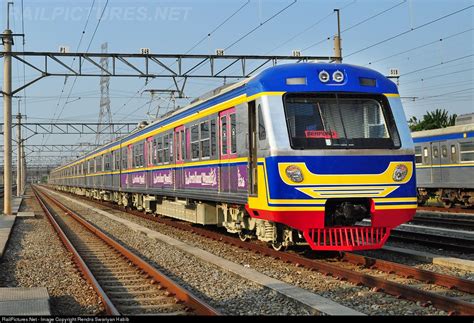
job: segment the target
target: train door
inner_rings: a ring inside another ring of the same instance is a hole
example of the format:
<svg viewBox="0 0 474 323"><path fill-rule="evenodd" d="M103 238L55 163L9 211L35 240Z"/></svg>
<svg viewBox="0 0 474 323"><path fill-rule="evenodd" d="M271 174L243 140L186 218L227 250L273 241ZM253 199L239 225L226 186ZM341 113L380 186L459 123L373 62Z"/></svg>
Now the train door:
<svg viewBox="0 0 474 323"><path fill-rule="evenodd" d="M450 154L448 145L447 141L444 141L439 143L440 147L440 165L446 165L450 163ZM449 176L448 171L449 173L449 168L445 167L440 167L440 172L441 180L445 183L449 182Z"/></svg>
<svg viewBox="0 0 474 323"><path fill-rule="evenodd" d="M432 167L431 180L432 183L440 183L442 179L441 174L441 146L439 142L432 142L431 145L431 163Z"/></svg>
<svg viewBox="0 0 474 323"><path fill-rule="evenodd" d="M249 194L251 196L257 196L258 191L257 184L258 180L257 173L257 113L255 101L250 101L248 107L248 137L248 154L249 158L248 163L248 172Z"/></svg>
<svg viewBox="0 0 474 323"><path fill-rule="evenodd" d="M237 166L232 166L230 162L231 159L237 157L236 136L236 119L235 108L231 108L219 113L220 148L220 159L224 161L221 163L219 181L220 179L220 192L229 192L235 188L236 191L237 177Z"/></svg>
<svg viewBox="0 0 474 323"><path fill-rule="evenodd" d="M176 160L175 173L175 189L180 189L184 188L184 169L183 164L184 164L186 148L185 131L184 126L180 126L174 129L174 135L175 159Z"/></svg>

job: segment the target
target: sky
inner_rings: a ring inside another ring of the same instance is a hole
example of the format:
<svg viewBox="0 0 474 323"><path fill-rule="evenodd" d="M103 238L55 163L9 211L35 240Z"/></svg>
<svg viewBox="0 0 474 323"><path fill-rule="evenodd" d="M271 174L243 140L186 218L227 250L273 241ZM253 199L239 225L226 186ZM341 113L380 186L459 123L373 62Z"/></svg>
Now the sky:
<svg viewBox="0 0 474 323"><path fill-rule="evenodd" d="M474 112L474 50L473 23L474 1L449 0L334 0L199 0L149 1L99 0L14 0L9 26L15 34L25 32L25 51L58 51L60 46L67 46L71 52L101 52L101 43L108 42L108 52L139 53L140 48L150 48L152 53L214 54L216 49L227 48L225 54L289 55L294 50L300 50L303 55L328 56L333 54L332 36L337 32L336 8L340 9L343 62L368 67L387 75L390 68L398 68L400 73L398 83L407 119L413 116L420 118L428 111L440 108L457 115ZM100 95L99 78L81 78L47 77L20 92L20 109L29 122L98 122ZM172 80L153 80L146 85L145 80L137 78L110 78L111 109L114 121L138 122L142 120L152 120L158 106L163 112L174 107L166 95L151 97L145 89L171 88ZM185 94L189 99L178 100L176 104L182 106L194 98L222 84L223 80L209 79L191 79L186 83ZM94 135L72 136L37 136L30 138L28 144L48 144L94 142ZM33 70L14 61L13 70L14 89L37 76ZM6 25L6 1L2 1L0 20L3 29ZM20 37L15 43L14 51L23 51L23 45ZM17 112L19 99L14 99L13 112Z"/></svg>

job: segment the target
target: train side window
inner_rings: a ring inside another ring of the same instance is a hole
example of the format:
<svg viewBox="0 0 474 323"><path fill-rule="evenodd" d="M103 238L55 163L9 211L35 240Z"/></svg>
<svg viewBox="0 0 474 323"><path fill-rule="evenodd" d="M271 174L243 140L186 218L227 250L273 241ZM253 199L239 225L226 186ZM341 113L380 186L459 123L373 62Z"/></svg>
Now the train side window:
<svg viewBox="0 0 474 323"><path fill-rule="evenodd" d="M445 145L443 145L441 149L441 154L443 158L446 158L447 156L447 146Z"/></svg>
<svg viewBox="0 0 474 323"><path fill-rule="evenodd" d="M424 147L423 152L423 160L424 162L422 163L426 164L429 164L428 152L428 148L426 147Z"/></svg>
<svg viewBox="0 0 474 323"><path fill-rule="evenodd" d="M470 162L474 161L474 142L472 141L468 142L463 142L459 143L460 158L460 162Z"/></svg>
<svg viewBox="0 0 474 323"><path fill-rule="evenodd" d="M457 157L456 153L457 153L456 147L455 145L451 145L451 161L452 163L456 163L457 161Z"/></svg>
<svg viewBox="0 0 474 323"><path fill-rule="evenodd" d="M216 156L217 141L216 126L216 121L217 120L213 119L211 121L211 154L213 157Z"/></svg>
<svg viewBox="0 0 474 323"><path fill-rule="evenodd" d="M133 147L134 146L130 145L126 148L128 148L127 155L127 165L126 169L130 169L133 168L133 154L134 152Z"/></svg>
<svg viewBox="0 0 474 323"><path fill-rule="evenodd" d="M192 160L200 159L199 158L199 126L197 125L193 125L191 128L191 156Z"/></svg>
<svg viewBox="0 0 474 323"><path fill-rule="evenodd" d="M422 147L420 146L415 146L415 163L418 164L422 164Z"/></svg>
<svg viewBox="0 0 474 323"><path fill-rule="evenodd" d="M163 162L163 138L161 137L159 137L154 139L156 146L156 152L154 157L155 161L155 165L158 164L160 164L160 166Z"/></svg>
<svg viewBox="0 0 474 323"><path fill-rule="evenodd" d="M173 154L174 150L173 149L173 134L169 134L164 137L164 154L163 152L164 163L174 162L173 161L174 156Z"/></svg>
<svg viewBox="0 0 474 323"><path fill-rule="evenodd" d="M439 154L438 152L438 148L437 147L433 147L433 158L438 158Z"/></svg>
<svg viewBox="0 0 474 323"><path fill-rule="evenodd" d="M258 132L259 140L265 140L266 138L266 131L264 122L263 117L262 109L260 103L258 106L258 122L259 128Z"/></svg>
<svg viewBox="0 0 474 323"><path fill-rule="evenodd" d="M236 141L237 136L236 129L236 117L235 113L231 114L230 115L230 124L231 146L231 153L234 154L237 152Z"/></svg>
<svg viewBox="0 0 474 323"><path fill-rule="evenodd" d="M205 121L200 124L200 145L201 157L204 158L209 158L210 156L210 142L209 121Z"/></svg>
<svg viewBox="0 0 474 323"><path fill-rule="evenodd" d="M227 155L228 151L227 144L227 116L222 116L221 119L221 143L222 141L221 148L221 155Z"/></svg>

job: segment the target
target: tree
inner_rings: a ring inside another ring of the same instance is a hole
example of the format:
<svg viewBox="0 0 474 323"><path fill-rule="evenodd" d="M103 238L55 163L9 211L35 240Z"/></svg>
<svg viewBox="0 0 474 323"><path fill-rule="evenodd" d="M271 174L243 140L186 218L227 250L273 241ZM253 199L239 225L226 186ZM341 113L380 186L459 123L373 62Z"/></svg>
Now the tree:
<svg viewBox="0 0 474 323"><path fill-rule="evenodd" d="M434 129L443 128L455 125L455 121L457 116L456 114L451 115L450 116L446 110L436 109L436 110L427 112L423 117L421 121L414 116L410 118L408 122L409 126L412 131L418 131Z"/></svg>

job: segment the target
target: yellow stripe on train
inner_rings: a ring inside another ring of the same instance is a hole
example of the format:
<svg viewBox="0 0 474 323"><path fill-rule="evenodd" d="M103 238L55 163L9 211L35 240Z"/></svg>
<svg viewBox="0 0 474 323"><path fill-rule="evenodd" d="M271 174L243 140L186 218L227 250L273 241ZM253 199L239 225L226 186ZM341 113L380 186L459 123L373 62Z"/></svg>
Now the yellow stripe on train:
<svg viewBox="0 0 474 323"><path fill-rule="evenodd" d="M386 184L403 184L408 182L411 178L413 174L413 163L408 161L404 162L395 161L390 163L386 170L379 174L317 174L313 173L309 170L304 162L290 163L279 163L278 166L280 176L284 183L291 186L299 186L311 184L326 185L334 185L335 182L339 185L353 185L357 184L362 185L379 184L377 185ZM299 183L296 183L291 180L286 173L286 168L292 165L296 166L300 168L303 176L303 181ZM397 182L392 178L395 168L399 165L403 165L407 167L407 176L401 181Z"/></svg>

